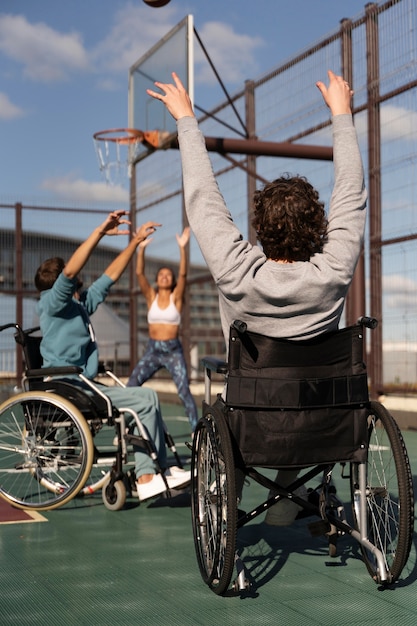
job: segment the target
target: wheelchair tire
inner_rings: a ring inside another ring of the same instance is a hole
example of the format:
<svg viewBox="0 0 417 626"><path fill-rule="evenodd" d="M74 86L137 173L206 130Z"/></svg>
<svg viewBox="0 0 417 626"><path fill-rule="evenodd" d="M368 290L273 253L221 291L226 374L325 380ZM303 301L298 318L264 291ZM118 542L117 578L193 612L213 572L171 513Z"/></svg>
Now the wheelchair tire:
<svg viewBox="0 0 417 626"><path fill-rule="evenodd" d="M102 496L103 502L105 506L108 510L115 511L121 510L124 506L126 501L126 488L123 480L119 480L111 482L110 474L107 481L102 488Z"/></svg>
<svg viewBox="0 0 417 626"><path fill-rule="evenodd" d="M90 472L93 460L93 439L87 423L80 411L64 398L49 392L28 391L10 398L0 406L0 495L14 506L21 509L44 510L54 509L65 504L75 497L83 486Z"/></svg>
<svg viewBox="0 0 417 626"><path fill-rule="evenodd" d="M381 551L384 557L388 577L387 584L398 579L408 559L412 542L414 518L414 500L412 475L406 448L401 432L393 418L384 406L377 402L371 402L368 420L368 452L366 476L367 483L366 488L368 536L369 541ZM355 526L359 531L359 493L358 464L353 464L351 470L351 492ZM369 573L377 583L382 583L377 561L371 551L361 546L363 558Z"/></svg>
<svg viewBox="0 0 417 626"><path fill-rule="evenodd" d="M234 460L230 436L224 416L220 411L212 407L206 407L203 416L198 423L194 436L191 468L192 514L192 523L196 555L202 578L215 594L221 595L228 589L234 569L237 527L237 507Z"/></svg>

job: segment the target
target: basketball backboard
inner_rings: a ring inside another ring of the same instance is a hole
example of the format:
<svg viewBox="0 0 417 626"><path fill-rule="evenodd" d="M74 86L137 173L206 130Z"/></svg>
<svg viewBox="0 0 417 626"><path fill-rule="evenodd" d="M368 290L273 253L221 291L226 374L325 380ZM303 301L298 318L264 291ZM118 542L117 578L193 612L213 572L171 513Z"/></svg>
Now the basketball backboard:
<svg viewBox="0 0 417 626"><path fill-rule="evenodd" d="M129 71L128 114L129 128L146 132L158 130L165 144L176 134L176 125L174 120L162 104L146 94L146 88L155 89L155 81L172 83L172 71L176 72L183 83L193 102L194 90L193 56L194 28L192 15L188 15L169 32L134 64ZM145 151L145 146L139 149ZM163 148L163 143L158 146Z"/></svg>

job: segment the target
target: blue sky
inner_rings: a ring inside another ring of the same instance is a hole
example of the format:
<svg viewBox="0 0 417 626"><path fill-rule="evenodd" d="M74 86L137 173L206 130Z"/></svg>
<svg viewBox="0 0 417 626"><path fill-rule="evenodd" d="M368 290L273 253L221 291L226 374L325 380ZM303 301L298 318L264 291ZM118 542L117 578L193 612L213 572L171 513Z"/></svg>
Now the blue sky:
<svg viewBox="0 0 417 626"><path fill-rule="evenodd" d="M245 79L258 77L339 27L341 18L358 16L364 9L364 0L234 0L172 0L167 6L157 9L149 7L141 0L71 0L64 2L53 0L2 0L0 7L0 132L2 148L0 154L0 203L53 204L60 206L94 206L110 202L119 204L123 197L118 188L109 188L99 171L92 139L94 131L127 125L128 105L127 88L129 67L188 14L193 14L196 28L230 94L242 87ZM195 101L204 107L204 80L196 84ZM219 87L216 103L225 100Z"/></svg>

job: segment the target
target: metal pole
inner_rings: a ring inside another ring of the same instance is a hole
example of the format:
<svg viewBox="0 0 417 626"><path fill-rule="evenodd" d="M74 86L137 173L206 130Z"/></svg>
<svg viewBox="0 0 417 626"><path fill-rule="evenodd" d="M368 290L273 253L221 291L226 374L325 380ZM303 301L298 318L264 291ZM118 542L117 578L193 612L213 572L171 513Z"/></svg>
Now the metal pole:
<svg viewBox="0 0 417 626"><path fill-rule="evenodd" d="M22 203L15 203L15 270L16 292L16 323L23 328L23 269L22 252L23 248L22 233ZM17 382L21 382L23 371L23 355L21 346L16 343L16 368Z"/></svg>
<svg viewBox="0 0 417 626"><path fill-rule="evenodd" d="M346 299L345 310L345 319L346 325L350 325L355 324L358 318L366 314L365 277L365 265L364 252L362 250L352 282ZM344 18L341 22L341 45L342 67L342 75L354 89L352 41L352 21Z"/></svg>
<svg viewBox="0 0 417 626"><path fill-rule="evenodd" d="M292 143L288 141L286 142L274 142L262 141L255 139L241 139L218 137L206 137L205 138L206 147L209 152L216 152L220 154L233 153L238 154L262 156L272 156L329 161L333 159L333 151L331 147ZM178 149L178 137L174 137L166 144L165 148Z"/></svg>
<svg viewBox="0 0 417 626"><path fill-rule="evenodd" d="M187 259L187 282L185 292L185 297L181 315L181 332L180 336L189 377L190 379L191 365L191 317L190 294L189 276L190 268L190 246L188 246L186 250ZM185 208L184 197L184 193L182 193L182 225L184 229L188 224Z"/></svg>
<svg viewBox="0 0 417 626"><path fill-rule="evenodd" d="M130 371L132 371L138 360L138 311L136 282L135 259L129 265L129 325L130 361ZM136 163L133 162L130 180L130 209L131 233L136 232Z"/></svg>
<svg viewBox="0 0 417 626"><path fill-rule="evenodd" d="M381 240L382 231L381 206L381 137L379 91L379 53L378 30L378 7L376 3L370 3L365 6L366 14L367 69L368 115L369 191L370 257L370 314L380 322L377 327L371 334L371 358L369 364L369 369L371 384L371 395L376 396L382 392L383 386L383 363L382 336L383 330Z"/></svg>
<svg viewBox="0 0 417 626"><path fill-rule="evenodd" d="M247 191L248 239L251 244L256 245L256 232L251 223L252 213L252 203L256 187L256 166L257 164L256 155L252 155L248 154L246 162L247 166ZM249 139L256 139L255 97L254 85L254 81L249 80L245 82L245 104L246 126Z"/></svg>

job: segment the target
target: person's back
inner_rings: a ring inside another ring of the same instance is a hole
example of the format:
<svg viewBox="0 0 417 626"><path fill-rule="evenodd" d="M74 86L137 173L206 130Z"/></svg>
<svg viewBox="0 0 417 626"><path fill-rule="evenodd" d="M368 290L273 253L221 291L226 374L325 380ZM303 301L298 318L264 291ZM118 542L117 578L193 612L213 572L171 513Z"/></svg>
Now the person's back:
<svg viewBox="0 0 417 626"><path fill-rule="evenodd" d="M307 339L338 328L344 302L362 247L365 222L366 193L364 185L362 164L350 108L352 92L346 81L329 71L329 88L320 82L316 83L332 113L335 181L327 224L318 195L308 182L299 177L274 181L255 194L254 225L263 250L245 240L234 223L217 185L206 148L204 138L198 128L190 99L177 75L173 74L175 85L155 83L163 93L147 90L149 95L162 101L176 120L182 164L185 204L188 220L219 290L219 304L224 337L227 343L230 325L236 318L245 321L250 331L271 337L293 339ZM294 521L298 508L291 500L283 500L268 509L265 520L268 524L286 525ZM284 487L292 483L298 473L298 469L291 471L279 471L276 480ZM236 486L239 494L243 482Z"/></svg>
<svg viewBox="0 0 417 626"><path fill-rule="evenodd" d="M94 282L90 289L85 291L80 298L75 298L74 293L77 283L77 279L68 279L62 271L51 287L40 292L40 299L37 305L37 312L39 316L42 333L41 351L45 368L72 365L80 367L87 378L94 379L97 374L99 357L93 329L89 317L106 297L113 282L104 274ZM50 259L42 264L41 268L54 260Z"/></svg>
<svg viewBox="0 0 417 626"><path fill-rule="evenodd" d="M327 228L323 229L323 208L311 186L309 201L305 207L301 202L291 224L300 223L300 232L314 232L320 236L306 258L298 255L296 229L289 253L285 254L285 242L291 220L285 220L282 212L271 216L272 208L280 204L275 200L262 214L262 204L268 202L268 194L273 183L255 195L254 225L264 249L252 245L244 239L232 219L217 185L204 142L185 91L176 77L176 89L156 82L158 87L169 90L165 96L149 91L150 95L162 100L176 119L182 161L186 210L189 222L218 288L223 333L227 341L230 325L236 318L245 321L251 331L274 337L301 339L315 336L338 327L345 299L362 247L365 219L366 192L364 187L363 170L350 108L351 90L344 80L329 72L330 82L328 90L322 83L316 83L332 112L334 149L335 184L330 205ZM279 199L289 210L297 208L293 200L293 190L289 189L286 200ZM268 251L281 239L282 245L280 256L269 257ZM269 215L271 223L267 229L261 218ZM295 182L303 190L305 179L298 178Z"/></svg>

